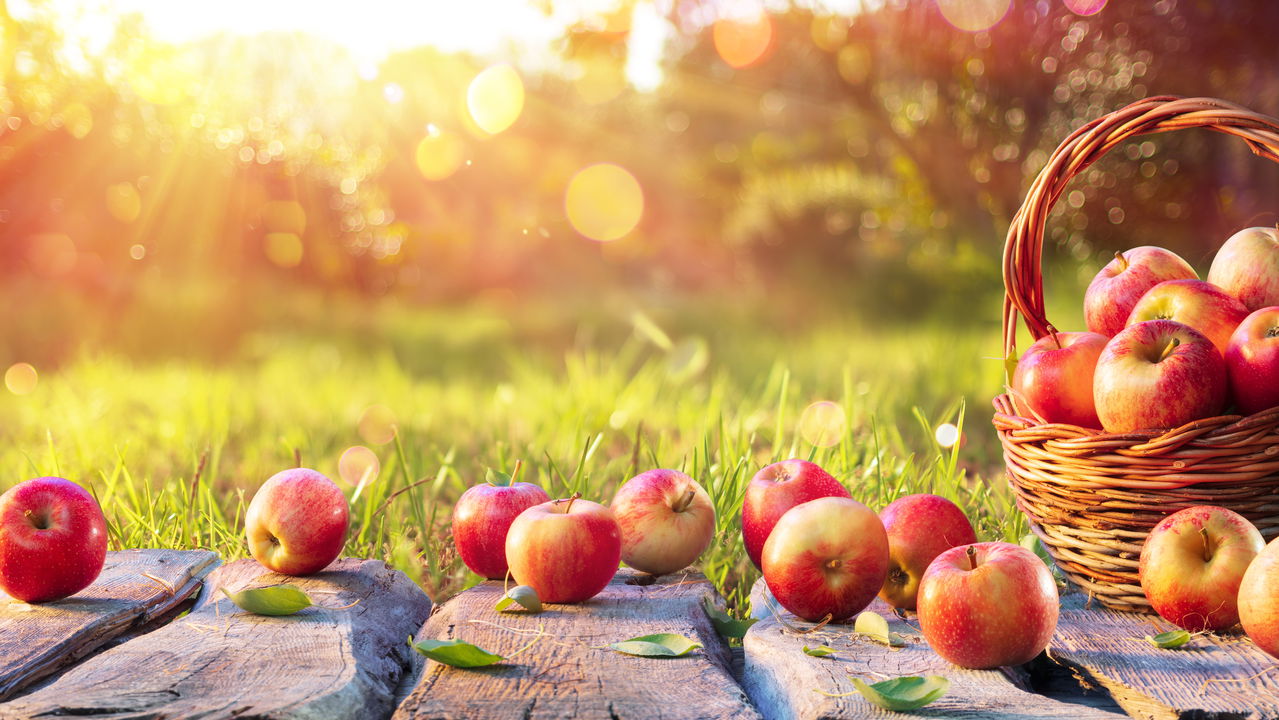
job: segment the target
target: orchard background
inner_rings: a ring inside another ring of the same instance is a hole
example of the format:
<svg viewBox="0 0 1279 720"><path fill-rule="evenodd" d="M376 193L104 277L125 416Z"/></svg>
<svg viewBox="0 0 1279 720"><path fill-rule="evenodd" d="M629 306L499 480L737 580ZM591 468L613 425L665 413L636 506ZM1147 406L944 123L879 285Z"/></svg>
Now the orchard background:
<svg viewBox="0 0 1279 720"><path fill-rule="evenodd" d="M1026 528L1006 488L988 404L1002 386L999 259L1008 222L1051 149L1079 124L1149 94L1213 95L1279 114L1279 46L1257 28L1279 26L1279 6L1268 2L1041 0L782 2L655 0L488 2L461 7L371 0L340 11L289 3L223 2L202 17L158 2L0 1L0 454L0 491L34 475L59 474L92 487L109 517L112 547L208 547L230 558L246 556L241 524L246 498L273 472L300 461L340 481L353 503L353 528L346 554L386 558L439 600L476 581L454 555L447 527L452 503L465 488L523 459L524 479L607 503L618 484L649 467L680 467L704 483L718 506L718 536L700 566L740 612L755 573L741 548L738 512L744 485L761 465L794 455L818 461L876 509L904 492L936 492L960 500L984 539L1017 539ZM1090 169L1054 210L1044 264L1051 316L1066 330L1080 326L1082 287L1115 250L1157 243L1200 267L1235 229L1275 223L1279 177L1241 144L1203 132L1132 142Z"/></svg>

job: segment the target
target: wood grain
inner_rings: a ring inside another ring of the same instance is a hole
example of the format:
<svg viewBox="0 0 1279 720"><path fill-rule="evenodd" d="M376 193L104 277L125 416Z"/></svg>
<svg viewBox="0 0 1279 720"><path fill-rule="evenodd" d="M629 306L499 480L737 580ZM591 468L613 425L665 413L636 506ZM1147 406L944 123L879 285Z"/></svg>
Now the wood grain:
<svg viewBox="0 0 1279 720"><path fill-rule="evenodd" d="M1141 638L1176 628L1158 617L1084 607L1081 599L1063 611L1048 653L1051 659L1072 669L1087 681L1105 688L1132 717L1147 719L1194 718L1198 720L1279 718L1279 664L1242 635L1201 635L1179 649L1157 649Z"/></svg>
<svg viewBox="0 0 1279 720"><path fill-rule="evenodd" d="M760 713L769 720L849 720L863 718L900 718L902 714L883 711L858 695L850 678L854 676L870 684L890 677L940 675L950 679L948 694L914 713L925 716L956 718L993 718L1003 720L1119 720L1127 716L1116 711L1049 698L1020 688L1005 673L994 670L966 670L950 664L930 650L916 626L898 619L887 605L876 599L870 608L889 620L890 629L905 638L907 646L894 650L855 634L851 625L829 625L810 633L795 633L770 615L753 626L744 639L745 660L741 682ZM836 650L835 657L817 658L802 653L803 646L828 645ZM802 630L815 627L780 609L782 619ZM758 614L764 606L761 583L752 594L752 607ZM835 695L852 693L843 697L829 697L818 690Z"/></svg>
<svg viewBox="0 0 1279 720"><path fill-rule="evenodd" d="M156 623L166 621L166 615L196 594L203 578L218 564L218 556L210 551L126 550L107 553L103 571L91 586L70 598L38 605L29 605L0 594L0 699L8 698L18 691L126 635L143 632Z"/></svg>
<svg viewBox="0 0 1279 720"><path fill-rule="evenodd" d="M494 613L493 606L503 593L501 582L486 582L446 602L421 630L420 637L461 639L512 659L491 668L462 670L427 661L421 681L395 713L396 720L457 719L476 720L566 718L620 720L635 718L687 719L741 718L747 720L758 717L730 674L730 651L713 629L702 606L703 599L716 596L713 587L699 574L665 576L651 585L627 584L640 575L624 569L600 595L580 605L548 605L541 614ZM627 656L599 646L661 631L678 633L700 642L704 647L680 658L660 659Z"/></svg>
<svg viewBox="0 0 1279 720"><path fill-rule="evenodd" d="M75 667L50 684L26 696L0 706L0 718L25 718L66 715L153 720L180 718L367 719L389 716L397 684L410 663L407 639L429 615L430 599L406 577L380 561L343 559L322 573L304 578L291 578L269 572L252 560L240 560L210 574L196 610L158 630L114 648ZM287 617L264 617L241 612L219 590L222 586L232 590L285 582L297 584L320 605Z"/></svg>

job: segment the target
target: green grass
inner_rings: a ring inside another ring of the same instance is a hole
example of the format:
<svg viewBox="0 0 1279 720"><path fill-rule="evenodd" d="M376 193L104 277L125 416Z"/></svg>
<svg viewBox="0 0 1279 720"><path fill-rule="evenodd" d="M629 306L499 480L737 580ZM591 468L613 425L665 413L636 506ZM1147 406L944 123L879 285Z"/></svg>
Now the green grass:
<svg viewBox="0 0 1279 720"><path fill-rule="evenodd" d="M540 483L555 497L575 492L606 504L623 481L652 466L680 468L702 481L717 505L717 538L699 564L739 613L757 573L746 558L740 540L740 504L747 481L768 462L795 456L812 459L843 480L855 496L876 510L902 494L931 491L957 500L973 519L982 539L1017 539L1026 529L1002 477L998 445L989 423L990 399L1000 388L1002 367L996 322L960 328L931 325L884 331L831 321L796 332L778 332L740 322L667 331L642 318L605 323L594 339L576 339L559 348L529 348L497 332L474 332L471 345L456 340L457 328L427 319L414 326L400 318L394 324L415 328L411 343L398 334L381 344L345 333L321 338L280 331L261 335L233 360L216 365L177 359L139 363L114 354L86 356L42 377L35 393L19 397L0 390L0 489L37 474L61 474L91 487L108 515L112 547L209 548L229 559L244 557L243 512L256 487L274 472L301 462L338 480L338 458L350 446L367 445L380 458L381 472L361 488L340 481L351 500L353 525L346 554L386 558L439 600L477 581L458 561L448 530L452 502L491 467L508 471L522 459L523 479ZM839 403L846 423L833 446L817 448L800 429L804 407L819 399ZM384 405L395 417L392 441L361 430L360 417L372 405ZM942 449L932 435L942 422L962 424L968 443L961 449Z"/></svg>

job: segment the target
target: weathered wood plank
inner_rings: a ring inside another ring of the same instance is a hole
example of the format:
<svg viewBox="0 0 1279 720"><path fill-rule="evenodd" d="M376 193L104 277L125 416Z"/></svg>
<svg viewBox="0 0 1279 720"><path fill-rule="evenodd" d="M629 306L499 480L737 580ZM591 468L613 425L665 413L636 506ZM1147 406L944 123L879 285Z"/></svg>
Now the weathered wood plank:
<svg viewBox="0 0 1279 720"><path fill-rule="evenodd" d="M1148 719L1194 718L1198 720L1279 718L1279 665L1243 635L1206 635L1193 638L1190 644L1178 649L1157 649L1141 638L1176 628L1155 616L1116 612L1097 607L1086 609L1082 599L1075 599L1064 609L1048 652L1049 658L1072 669L1087 681L1105 688L1132 717Z"/></svg>
<svg viewBox="0 0 1279 720"><path fill-rule="evenodd" d="M809 634L791 631L770 614L750 628L744 640L745 661L741 682L760 713L770 720L846 720L902 716L879 709L857 694L851 676L872 683L890 677L918 675L943 675L951 681L946 695L917 712L926 715L963 718L1094 720L1118 720L1125 717L1121 712L1046 697L1021 688L1004 673L993 670L980 671L957 668L930 650L916 627L895 617L888 606L877 600L869 607L889 620L890 629L902 635L907 646L894 650L857 635L850 625L829 625ZM835 657L817 658L804 654L801 647L825 644L838 651ZM764 607L762 581L752 592L752 607L757 612ZM802 630L815 627L780 609L783 619ZM852 692L846 697L830 697L817 691L838 695Z"/></svg>
<svg viewBox="0 0 1279 720"><path fill-rule="evenodd" d="M210 574L196 610L166 626L88 660L41 689L0 706L0 719L64 715L157 720L168 718L372 719L390 715L397 684L410 662L406 640L429 615L430 601L416 585L381 561L343 559L318 575L293 579L269 572L252 560L240 560ZM326 607L309 608L291 617L266 617L243 613L218 590L293 582Z"/></svg>
<svg viewBox="0 0 1279 720"><path fill-rule="evenodd" d="M398 720L457 719L478 720L564 718L618 720L630 718L702 719L758 717L730 674L730 651L713 629L702 606L703 599L714 597L714 588L700 575L669 575L648 586L627 583L640 575L624 569L600 595L581 605L549 605L538 615L493 612L493 606L503 593L501 582L488 582L467 591L443 604L418 635L435 639L459 638L507 657L526 647L520 655L492 668L461 670L428 661L419 684L393 716ZM627 656L599 646L657 632L680 633L704 645L683 658L657 659Z"/></svg>
<svg viewBox="0 0 1279 720"><path fill-rule="evenodd" d="M39 605L29 605L0 594L0 699L4 699L126 634L144 631L154 623L164 621L165 615L195 595L203 578L218 564L218 555L207 551L147 550L128 550L108 552L102 573L91 586L69 598Z"/></svg>

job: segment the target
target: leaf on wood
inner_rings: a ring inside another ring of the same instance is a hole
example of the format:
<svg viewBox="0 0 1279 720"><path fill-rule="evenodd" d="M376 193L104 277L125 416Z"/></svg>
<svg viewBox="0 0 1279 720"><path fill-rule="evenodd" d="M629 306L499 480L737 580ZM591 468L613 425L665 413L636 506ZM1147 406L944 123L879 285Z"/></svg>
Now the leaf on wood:
<svg viewBox="0 0 1279 720"><path fill-rule="evenodd" d="M1184 629L1179 629L1158 634L1153 636L1149 635L1144 636L1144 639L1156 648L1165 649L1172 649L1181 647L1185 645L1190 641L1192 634Z"/></svg>
<svg viewBox="0 0 1279 720"><path fill-rule="evenodd" d="M821 645L811 648L805 644L802 649L805 654L815 657L826 657L834 655L837 652L832 648L826 645Z"/></svg>
<svg viewBox="0 0 1279 720"><path fill-rule="evenodd" d="M619 652L626 654L645 657L680 657L703 646L682 635L671 633L660 633L636 637L629 640L610 644L609 647Z"/></svg>
<svg viewBox="0 0 1279 720"><path fill-rule="evenodd" d="M924 706L943 696L948 691L949 683L947 678L940 676L910 676L894 678L869 685L859 678L852 678L853 685L869 702L887 710L900 712L913 710Z"/></svg>
<svg viewBox="0 0 1279 720"><path fill-rule="evenodd" d="M537 613L542 611L543 607L535 589L529 586L521 585L512 588L497 602L494 609L498 612L514 611L513 605L518 605L531 613Z"/></svg>
<svg viewBox="0 0 1279 720"><path fill-rule="evenodd" d="M719 608L708 597L703 599L703 604L705 611L719 635L726 639L742 639L750 627L757 622L758 618L735 619Z"/></svg>
<svg viewBox="0 0 1279 720"><path fill-rule="evenodd" d="M297 586L290 584L277 584L263 587L245 589L234 593L228 591L225 587L221 588L223 593L238 607L250 613L269 616L288 616L313 605L311 598Z"/></svg>
<svg viewBox="0 0 1279 720"><path fill-rule="evenodd" d="M414 642L410 637L410 645L423 656L449 666L459 668L472 668L489 666L502 661L504 657L484 650L474 645L458 639L448 640L437 640L427 639Z"/></svg>
<svg viewBox="0 0 1279 720"><path fill-rule="evenodd" d="M864 611L857 616L854 625L855 632L879 643L891 647L902 647L907 643L899 634L890 631L887 620L877 613L872 611Z"/></svg>

